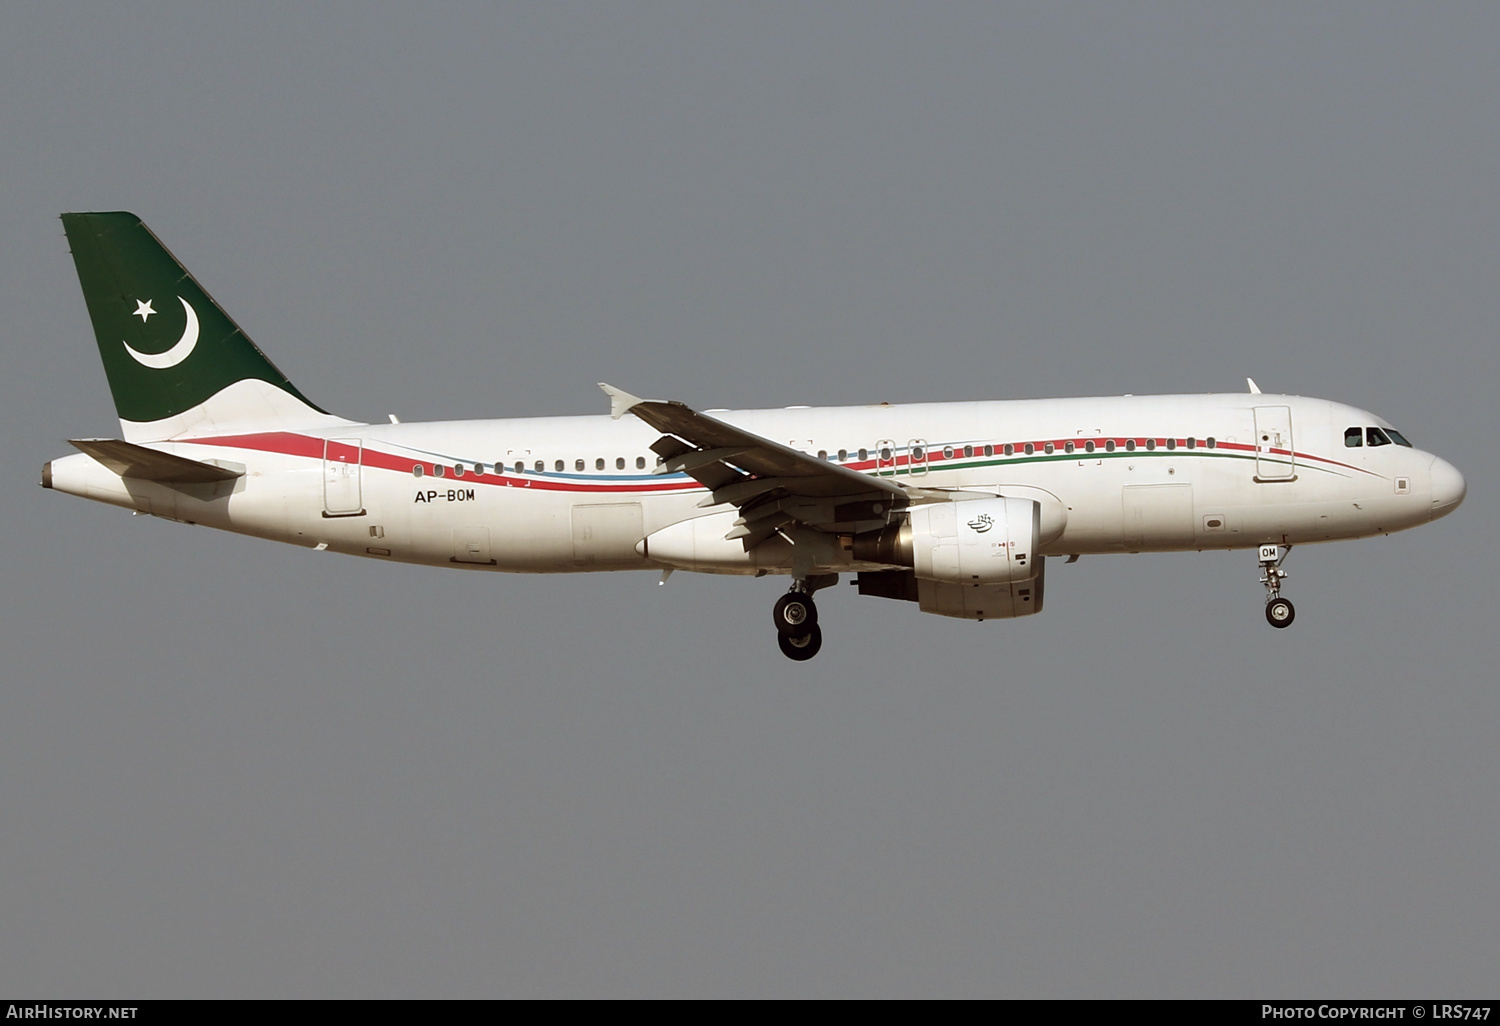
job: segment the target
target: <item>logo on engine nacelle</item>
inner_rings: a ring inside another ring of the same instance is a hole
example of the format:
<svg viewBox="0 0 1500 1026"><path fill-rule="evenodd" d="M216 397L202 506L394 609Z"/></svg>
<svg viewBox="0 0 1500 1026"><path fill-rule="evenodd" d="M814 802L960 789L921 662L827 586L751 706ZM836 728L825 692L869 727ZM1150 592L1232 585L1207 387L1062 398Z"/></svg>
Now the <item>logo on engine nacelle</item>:
<svg viewBox="0 0 1500 1026"><path fill-rule="evenodd" d="M987 513L982 513L974 520L967 522L967 526L977 533L987 533L993 526L993 518Z"/></svg>

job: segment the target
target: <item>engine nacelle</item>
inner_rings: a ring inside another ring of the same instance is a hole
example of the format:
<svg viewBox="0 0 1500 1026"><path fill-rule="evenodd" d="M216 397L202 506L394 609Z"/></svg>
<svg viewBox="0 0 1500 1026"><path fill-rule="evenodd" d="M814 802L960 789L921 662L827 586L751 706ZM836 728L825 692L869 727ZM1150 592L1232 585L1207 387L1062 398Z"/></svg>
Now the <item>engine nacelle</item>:
<svg viewBox="0 0 1500 1026"><path fill-rule="evenodd" d="M972 620L1005 619L1032 615L1042 610L1045 596L1045 558L1036 556L1037 574L1032 580L1009 584L969 585L920 580L909 570L895 570L859 573L856 580L860 594L916 602L922 612Z"/></svg>
<svg viewBox="0 0 1500 1026"><path fill-rule="evenodd" d="M1042 564L1038 551L1040 539L1040 507L1034 500L1009 497L920 505L909 512L912 566L916 578L949 584L992 585L1020 583L1036 577Z"/></svg>
<svg viewBox="0 0 1500 1026"><path fill-rule="evenodd" d="M1039 572L1033 580L1003 585L962 585L923 580L917 580L919 608L922 612L975 620L1002 619L1026 616L1041 612L1044 600L1044 572ZM1045 559L1037 557L1037 566L1042 567Z"/></svg>

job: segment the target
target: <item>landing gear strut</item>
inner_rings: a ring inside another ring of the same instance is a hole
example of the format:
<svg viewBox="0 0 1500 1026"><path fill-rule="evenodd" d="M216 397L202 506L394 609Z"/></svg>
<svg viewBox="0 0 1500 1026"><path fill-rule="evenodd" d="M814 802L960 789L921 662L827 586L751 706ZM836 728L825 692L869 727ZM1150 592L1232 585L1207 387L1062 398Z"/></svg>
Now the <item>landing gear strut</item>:
<svg viewBox="0 0 1500 1026"><path fill-rule="evenodd" d="M1261 582L1267 590L1266 618L1272 627L1281 628L1289 627L1295 618L1295 608L1291 602L1281 597L1280 592L1281 582L1290 576L1280 567L1291 550L1290 544L1283 548L1273 545L1260 545L1259 554L1261 569Z"/></svg>
<svg viewBox="0 0 1500 1026"><path fill-rule="evenodd" d="M779 648L787 657L796 661L805 661L814 657L821 649L822 633L818 623L817 609L812 597L814 591L838 582L838 574L822 574L796 580L790 591L779 598L773 609L773 618L777 631Z"/></svg>

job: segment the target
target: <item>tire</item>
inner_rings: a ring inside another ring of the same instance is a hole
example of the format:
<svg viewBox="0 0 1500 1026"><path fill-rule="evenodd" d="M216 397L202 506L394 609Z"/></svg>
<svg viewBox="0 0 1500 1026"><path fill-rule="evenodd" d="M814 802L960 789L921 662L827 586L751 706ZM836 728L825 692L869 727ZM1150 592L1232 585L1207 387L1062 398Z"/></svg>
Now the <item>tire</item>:
<svg viewBox="0 0 1500 1026"><path fill-rule="evenodd" d="M778 644L783 654L795 661L807 661L817 655L821 648L822 642L822 633L820 628L814 625L805 637L798 639L790 638L784 635L778 634Z"/></svg>
<svg viewBox="0 0 1500 1026"><path fill-rule="evenodd" d="M1272 626L1278 628L1285 628L1291 625L1295 618L1295 609L1292 603L1286 599L1276 598L1267 603L1265 614L1268 622Z"/></svg>
<svg viewBox="0 0 1500 1026"><path fill-rule="evenodd" d="M778 599L773 610L773 619L779 635L786 638L806 638L817 625L817 609L810 596L801 592L789 592Z"/></svg>

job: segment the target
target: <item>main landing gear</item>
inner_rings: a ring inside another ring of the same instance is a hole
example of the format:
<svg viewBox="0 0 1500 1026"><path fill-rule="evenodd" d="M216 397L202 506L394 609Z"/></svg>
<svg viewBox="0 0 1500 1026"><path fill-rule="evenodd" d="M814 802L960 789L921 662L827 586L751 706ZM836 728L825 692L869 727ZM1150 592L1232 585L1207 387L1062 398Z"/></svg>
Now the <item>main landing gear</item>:
<svg viewBox="0 0 1500 1026"><path fill-rule="evenodd" d="M814 575L795 582L790 591L778 599L773 609L773 620L776 626L779 646L784 655L795 661L807 661L819 653L822 643L822 633L818 623L817 609L812 597L814 591L837 582L837 574Z"/></svg>
<svg viewBox="0 0 1500 1026"><path fill-rule="evenodd" d="M1261 572L1261 582L1267 590L1266 618L1272 627L1283 628L1291 625L1295 617L1295 609L1292 603L1280 595L1281 582L1290 575L1280 568L1292 546L1261 545L1259 549Z"/></svg>

